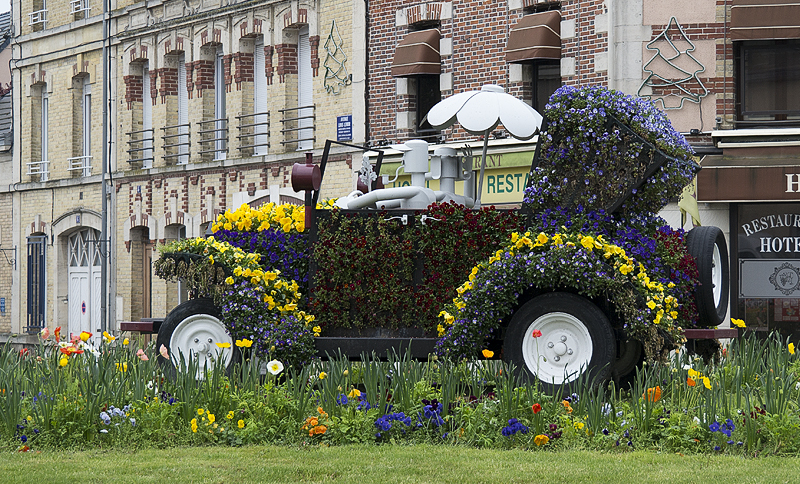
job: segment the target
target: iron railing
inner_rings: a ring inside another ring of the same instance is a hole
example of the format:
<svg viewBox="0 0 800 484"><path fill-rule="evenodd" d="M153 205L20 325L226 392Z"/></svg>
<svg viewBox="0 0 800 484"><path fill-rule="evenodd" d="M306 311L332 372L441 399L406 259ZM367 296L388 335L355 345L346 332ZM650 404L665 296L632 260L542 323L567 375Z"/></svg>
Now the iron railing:
<svg viewBox="0 0 800 484"><path fill-rule="evenodd" d="M151 127L147 129L139 130L126 133L128 137L127 143L129 148L127 152L129 156L128 163L141 163L143 168L151 168L154 160L153 152L154 146L154 131Z"/></svg>
<svg viewBox="0 0 800 484"><path fill-rule="evenodd" d="M197 141L201 148L197 153L201 155L207 153L227 153L228 133L228 118L219 118L203 121L196 122L200 129L198 133L201 139ZM205 135L209 135L210 133L211 137L203 139ZM213 128L207 128L210 124Z"/></svg>
<svg viewBox="0 0 800 484"><path fill-rule="evenodd" d="M171 126L161 128L163 134L160 138L163 140L165 153L163 156L164 161L167 162L173 158L177 158L177 164L184 165L188 163L191 144L189 131L190 123Z"/></svg>
<svg viewBox="0 0 800 484"><path fill-rule="evenodd" d="M31 162L27 163L28 168L27 175L32 176L39 175L42 182L49 180L49 160L41 160L43 161Z"/></svg>
<svg viewBox="0 0 800 484"><path fill-rule="evenodd" d="M81 176L86 177L91 176L91 172L92 168L91 163L92 156L88 155L83 156L73 157L67 159L69 167L68 168L69 172L81 170Z"/></svg>
<svg viewBox="0 0 800 484"><path fill-rule="evenodd" d="M248 114L236 116L238 122L237 129L239 133L237 137L240 143L237 150L242 151L248 149L253 149L265 146L269 149L270 143L268 142L270 125L270 111L265 112ZM262 136L267 139L267 142L259 142L258 136ZM258 122L259 116L266 116L266 121ZM247 143L243 142L246 139L250 141ZM261 127L265 127L262 131ZM250 120L250 122L245 121Z"/></svg>
<svg viewBox="0 0 800 484"><path fill-rule="evenodd" d="M280 132L287 136L286 133L295 133L295 137L281 141L282 144L298 143L304 141L315 141L315 105L309 105L292 108L288 108L279 110L282 116L281 122L283 127ZM298 121L296 127L287 127L287 123L290 123ZM311 126L305 125L302 121L311 119ZM311 109L311 114L306 114L306 112L300 110L307 110ZM292 117L286 117L293 113L297 114ZM307 136L310 130L311 136Z"/></svg>

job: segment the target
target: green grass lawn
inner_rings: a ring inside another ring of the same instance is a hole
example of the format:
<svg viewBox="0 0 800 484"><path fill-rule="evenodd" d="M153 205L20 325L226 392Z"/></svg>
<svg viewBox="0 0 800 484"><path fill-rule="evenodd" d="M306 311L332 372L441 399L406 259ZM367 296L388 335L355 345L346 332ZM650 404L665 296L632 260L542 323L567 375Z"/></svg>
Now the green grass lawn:
<svg viewBox="0 0 800 484"><path fill-rule="evenodd" d="M0 473L3 483L99 482L132 483L194 482L199 483L298 482L306 483L329 482L354 483L435 483L442 482L465 483L625 483L636 484L656 482L680 483L761 482L773 483L800 482L799 458L747 458L718 455L693 455L659 454L651 452L607 453L580 451L504 451L445 446L355 446L298 448L257 446L238 448L203 447L144 450L128 453L120 450L75 452L55 451L7 453L0 458Z"/></svg>

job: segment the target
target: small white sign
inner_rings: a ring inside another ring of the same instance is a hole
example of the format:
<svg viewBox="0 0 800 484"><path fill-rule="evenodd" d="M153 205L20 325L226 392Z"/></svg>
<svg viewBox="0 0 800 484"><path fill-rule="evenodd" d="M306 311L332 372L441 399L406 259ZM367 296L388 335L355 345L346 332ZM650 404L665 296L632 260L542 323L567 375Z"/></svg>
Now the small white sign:
<svg viewBox="0 0 800 484"><path fill-rule="evenodd" d="M800 260L794 259L787 260L763 259L741 259L740 264L740 271L739 275L740 285L740 298L800 298Z"/></svg>

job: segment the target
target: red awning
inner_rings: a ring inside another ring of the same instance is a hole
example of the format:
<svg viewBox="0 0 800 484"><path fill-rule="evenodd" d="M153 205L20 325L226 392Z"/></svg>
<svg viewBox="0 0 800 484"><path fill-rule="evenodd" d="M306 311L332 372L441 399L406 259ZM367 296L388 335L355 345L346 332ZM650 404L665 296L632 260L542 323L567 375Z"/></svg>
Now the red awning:
<svg viewBox="0 0 800 484"><path fill-rule="evenodd" d="M391 69L392 76L398 77L425 74L441 74L441 62L439 48L440 33L437 28L409 33L397 46Z"/></svg>
<svg viewBox="0 0 800 484"><path fill-rule="evenodd" d="M537 59L561 59L561 47L560 28L561 16L559 11L554 10L545 12L524 16L511 28L506 49L506 61L511 63Z"/></svg>
<svg viewBox="0 0 800 484"><path fill-rule="evenodd" d="M800 38L800 1L780 0L734 0L731 9L731 40L759 40L782 39L795 39Z"/></svg>

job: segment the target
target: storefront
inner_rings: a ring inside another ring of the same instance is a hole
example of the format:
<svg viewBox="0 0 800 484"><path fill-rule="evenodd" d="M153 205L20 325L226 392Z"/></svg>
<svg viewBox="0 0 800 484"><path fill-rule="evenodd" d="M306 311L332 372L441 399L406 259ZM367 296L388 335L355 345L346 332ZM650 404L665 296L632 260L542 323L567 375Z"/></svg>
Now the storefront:
<svg viewBox="0 0 800 484"><path fill-rule="evenodd" d="M731 316L742 319L750 330L767 332L777 330L784 336L800 335L800 202L800 162L793 148L750 145L740 142L720 155L705 157L698 179L698 199L705 202L729 202L731 283Z"/></svg>

